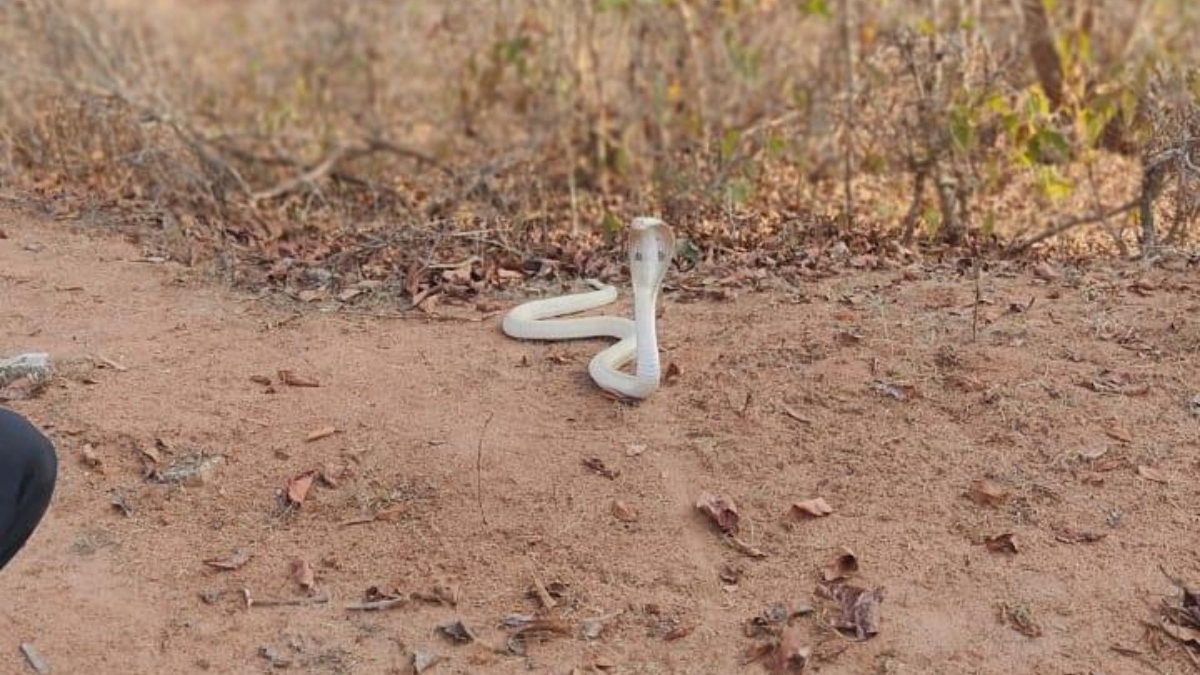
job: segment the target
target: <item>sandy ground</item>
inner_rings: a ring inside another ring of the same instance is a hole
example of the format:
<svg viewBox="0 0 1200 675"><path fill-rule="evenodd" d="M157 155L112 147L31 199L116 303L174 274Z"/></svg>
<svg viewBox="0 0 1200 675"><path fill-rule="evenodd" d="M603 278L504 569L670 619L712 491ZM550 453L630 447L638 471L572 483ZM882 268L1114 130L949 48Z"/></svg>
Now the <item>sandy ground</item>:
<svg viewBox="0 0 1200 675"><path fill-rule="evenodd" d="M442 657L430 673L764 673L762 664L737 664L754 643L744 625L776 602L815 610L792 619L813 655L807 673L1195 673L1173 643L1145 626L1175 589L1163 571L1200 584L1200 348L1196 271L1068 270L1049 283L1024 273L984 275L978 335L972 340L973 283L946 265L852 273L718 302L667 294L661 326L665 357L681 374L651 400L633 407L604 398L586 377L586 361L603 343L525 344L502 336L495 316L470 323L293 312L211 284L196 270L144 261L137 247L74 225L37 223L7 212L0 227L0 354L46 349L59 363L59 375L38 398L10 403L49 430L61 452L61 481L45 524L0 579L0 672L30 672L18 647L29 642L58 673L407 673L415 653ZM826 563L846 547L860 563L850 583L883 590L877 635L863 642L831 628L839 609L814 593ZM740 508L740 539L766 555L756 559L730 545L694 506L704 490L728 495ZM504 654L506 615L539 613L571 633L526 641L524 655ZM196 455L223 457L199 483L165 485L145 474ZM409 603L379 612L349 611L369 590L416 594ZM313 469L322 472L300 507L285 507L288 480ZM804 522L788 517L793 501L823 496L834 513ZM476 644L453 645L436 627L456 617L478 633ZM965 496L983 478L997 485L999 504L979 504ZM218 570L203 561L227 558L238 548L251 556L238 570ZM277 380L281 368L318 381L319 387L288 387ZM1013 533L1017 553L989 551L984 538ZM297 559L311 568L316 588L304 591L291 572ZM548 611L527 593L537 581L558 599ZM620 473L609 479L583 465L591 457ZM1102 535L1098 542L1076 542L1071 532ZM308 435L329 426L337 433L309 442Z"/></svg>

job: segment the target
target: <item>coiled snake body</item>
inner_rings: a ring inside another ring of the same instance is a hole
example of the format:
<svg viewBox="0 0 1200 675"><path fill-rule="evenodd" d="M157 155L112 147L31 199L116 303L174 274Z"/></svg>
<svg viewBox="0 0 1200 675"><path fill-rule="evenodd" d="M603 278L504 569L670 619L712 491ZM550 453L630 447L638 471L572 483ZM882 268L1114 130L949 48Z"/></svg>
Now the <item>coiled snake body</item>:
<svg viewBox="0 0 1200 675"><path fill-rule="evenodd" d="M617 298L617 288L594 280L588 280L594 291L526 302L510 310L503 320L503 331L513 338L535 340L566 340L599 337L617 337L618 342L596 354L589 363L589 375L602 389L618 396L633 399L645 399L659 387L661 373L656 326L656 308L660 289L674 253L674 237L669 227L657 218L640 217L634 219L629 228L628 254L633 293L634 319L612 316L557 318L609 304ZM635 372L631 375L621 371L621 367L636 359Z"/></svg>

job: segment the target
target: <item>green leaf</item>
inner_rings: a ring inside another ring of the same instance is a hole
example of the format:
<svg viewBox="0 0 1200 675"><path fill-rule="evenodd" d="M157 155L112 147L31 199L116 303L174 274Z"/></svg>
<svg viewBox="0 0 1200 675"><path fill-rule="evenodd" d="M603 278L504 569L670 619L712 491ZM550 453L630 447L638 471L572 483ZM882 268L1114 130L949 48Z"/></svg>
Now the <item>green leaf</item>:
<svg viewBox="0 0 1200 675"><path fill-rule="evenodd" d="M961 150L968 151L974 148L977 143L970 111L958 106L951 110L949 122L951 136L956 146Z"/></svg>
<svg viewBox="0 0 1200 675"><path fill-rule="evenodd" d="M723 161L729 161L733 156L737 149L740 138L740 132L736 129L731 129L726 130L722 138L720 146L720 156Z"/></svg>
<svg viewBox="0 0 1200 675"><path fill-rule="evenodd" d="M1037 183L1043 194L1052 200L1060 200L1070 195L1073 187L1070 181L1059 172L1055 167L1047 166L1040 166L1037 171Z"/></svg>
<svg viewBox="0 0 1200 675"><path fill-rule="evenodd" d="M777 158L783 155L787 148L787 141L782 135L776 134L769 134L765 142L765 148L768 155L773 158Z"/></svg>
<svg viewBox="0 0 1200 675"><path fill-rule="evenodd" d="M996 221L995 214L992 212L988 212L984 217L981 227L981 233L984 237L989 238L995 235Z"/></svg>
<svg viewBox="0 0 1200 675"><path fill-rule="evenodd" d="M606 211L600 223L602 232L607 242L612 242L618 237L623 227L623 222L612 213Z"/></svg>
<svg viewBox="0 0 1200 675"><path fill-rule="evenodd" d="M728 182L725 187L725 195L727 200L735 204L742 204L748 201L752 193L752 187L748 181L741 179L735 179Z"/></svg>
<svg viewBox="0 0 1200 675"><path fill-rule="evenodd" d="M826 17L833 16L827 0L801 0L800 7L802 11L808 14Z"/></svg>

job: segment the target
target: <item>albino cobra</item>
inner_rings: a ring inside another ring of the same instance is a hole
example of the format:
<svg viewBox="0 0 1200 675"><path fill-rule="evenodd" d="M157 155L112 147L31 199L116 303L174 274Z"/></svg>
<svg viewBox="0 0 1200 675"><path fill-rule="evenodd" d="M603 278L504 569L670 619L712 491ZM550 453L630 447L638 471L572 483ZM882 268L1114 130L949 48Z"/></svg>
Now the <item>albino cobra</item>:
<svg viewBox="0 0 1200 675"><path fill-rule="evenodd" d="M618 342L595 355L589 363L589 373L598 386L615 395L631 399L645 399L658 388L661 374L656 327L656 310L659 291L674 254L675 240L670 228L658 218L640 217L633 220L629 229L628 255L633 291L634 319L612 316L598 316L567 319L554 318L610 304L618 297L617 289L595 280L588 280L594 291L528 302L513 308L503 319L503 331L512 338L536 340L565 340L607 336L617 338ZM620 368L636 357L635 375L621 372Z"/></svg>

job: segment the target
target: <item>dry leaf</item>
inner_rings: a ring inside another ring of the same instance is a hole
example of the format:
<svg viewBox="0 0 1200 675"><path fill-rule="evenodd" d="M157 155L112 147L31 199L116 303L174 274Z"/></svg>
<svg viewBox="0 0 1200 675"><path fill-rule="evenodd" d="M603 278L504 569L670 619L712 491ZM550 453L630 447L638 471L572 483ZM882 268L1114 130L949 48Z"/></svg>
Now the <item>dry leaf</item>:
<svg viewBox="0 0 1200 675"><path fill-rule="evenodd" d="M290 504L297 507L301 506L304 502L316 476L316 470L310 470L296 476L291 479L288 483L286 493L287 499Z"/></svg>
<svg viewBox="0 0 1200 675"><path fill-rule="evenodd" d="M811 648L805 645L805 634L800 626L792 626L784 629L778 642L775 646L768 662L768 667L773 675L787 675L799 673L806 667L811 656Z"/></svg>
<svg viewBox="0 0 1200 675"><path fill-rule="evenodd" d="M1176 624L1163 617L1160 621L1160 626L1166 633L1180 642L1193 643L1196 647L1200 647L1200 629L1193 628Z"/></svg>
<svg viewBox="0 0 1200 675"><path fill-rule="evenodd" d="M676 363L672 362L667 365L667 366L663 374L663 378L664 384L670 385L675 383L678 380L682 373L680 368Z"/></svg>
<svg viewBox="0 0 1200 675"><path fill-rule="evenodd" d="M684 638L693 633L696 627L695 623L688 623L686 624L680 624L663 635L663 640L669 642Z"/></svg>
<svg viewBox="0 0 1200 675"><path fill-rule="evenodd" d="M841 616L833 623L837 629L853 631L859 640L865 640L878 633L879 613L879 605L883 599L883 593L881 588L870 590L846 584L839 584L826 588L825 592L840 604Z"/></svg>
<svg viewBox="0 0 1200 675"><path fill-rule="evenodd" d="M584 460L583 463L587 468L611 480L615 480L620 475L620 471L608 468L601 459L592 457Z"/></svg>
<svg viewBox="0 0 1200 675"><path fill-rule="evenodd" d="M816 518L826 516L833 512L832 508L821 496L816 498L805 500L793 503L789 511L790 515L797 520L804 520L810 518Z"/></svg>
<svg viewBox="0 0 1200 675"><path fill-rule="evenodd" d="M1096 472L1108 472L1125 467L1128 463L1126 458L1119 456L1105 457L1095 462L1091 465L1091 469Z"/></svg>
<svg viewBox="0 0 1200 675"><path fill-rule="evenodd" d="M734 502L728 496L706 492L701 494L696 503L696 508L709 517L723 533L734 534L738 533L738 526L739 516Z"/></svg>
<svg viewBox="0 0 1200 675"><path fill-rule="evenodd" d="M401 519L407 510L404 504L397 503L382 509L374 515L373 520L387 522L394 522Z"/></svg>
<svg viewBox="0 0 1200 675"><path fill-rule="evenodd" d="M727 535L723 539L740 553L753 558L763 558L767 557L767 553L749 543L734 535Z"/></svg>
<svg viewBox="0 0 1200 675"><path fill-rule="evenodd" d="M229 556L222 558L205 559L202 562L207 565L217 569L229 571L236 570L244 566L251 558L250 550L238 547Z"/></svg>
<svg viewBox="0 0 1200 675"><path fill-rule="evenodd" d="M1036 265L1033 269L1034 276L1044 281L1053 281L1058 279L1062 276L1053 266L1046 262L1043 262Z"/></svg>
<svg viewBox="0 0 1200 675"><path fill-rule="evenodd" d="M859 567L856 555L847 549L843 549L828 562L822 571L822 578L827 582L843 579L857 573Z"/></svg>
<svg viewBox="0 0 1200 675"><path fill-rule="evenodd" d="M294 387L320 387L319 383L316 379L298 374L293 371L284 369L277 372L278 377L283 384Z"/></svg>
<svg viewBox="0 0 1200 675"><path fill-rule="evenodd" d="M338 432L337 428L332 426L327 426L315 430L307 434L304 441L310 442L326 438L335 434Z"/></svg>
<svg viewBox="0 0 1200 675"><path fill-rule="evenodd" d="M986 479L978 481L972 485L967 495L972 501L980 505L991 506L996 506L1005 502L1009 496L1009 491L997 483Z"/></svg>
<svg viewBox="0 0 1200 675"><path fill-rule="evenodd" d="M1118 425L1114 424L1102 428L1105 434L1123 443L1129 444L1133 442L1133 437L1130 431Z"/></svg>
<svg viewBox="0 0 1200 675"><path fill-rule="evenodd" d="M1137 471L1138 475L1143 478L1150 481L1165 484L1170 483L1167 475L1162 471L1153 467L1142 465L1137 465Z"/></svg>
<svg viewBox="0 0 1200 675"><path fill-rule="evenodd" d="M304 591L311 590L315 584L315 575L309 563L303 559L297 558L292 561L291 568L291 577Z"/></svg>
<svg viewBox="0 0 1200 675"><path fill-rule="evenodd" d="M348 302L364 292L366 291L360 288L347 288L338 293L337 299L342 302Z"/></svg>
<svg viewBox="0 0 1200 675"><path fill-rule="evenodd" d="M350 473L350 468L349 464L343 463L327 463L322 469L319 477L322 483L331 488L335 488L339 487L341 483Z"/></svg>
<svg viewBox="0 0 1200 675"><path fill-rule="evenodd" d="M455 618L444 621L437 625L437 630L444 636L453 642L458 643L466 643L475 639L474 632L460 619Z"/></svg>
<svg viewBox="0 0 1200 675"><path fill-rule="evenodd" d="M1004 533L994 536L985 538L984 543L987 549L992 552L1016 554L1018 550L1013 533Z"/></svg>
<svg viewBox="0 0 1200 675"><path fill-rule="evenodd" d="M614 517L624 522L635 522L638 518L636 511L628 504L622 500L617 499L613 501L611 510Z"/></svg>
<svg viewBox="0 0 1200 675"><path fill-rule="evenodd" d="M734 586L739 582L744 573L743 569L727 564L723 564L718 573L718 577L723 584L729 586Z"/></svg>
<svg viewBox="0 0 1200 675"><path fill-rule="evenodd" d="M1055 530L1055 539L1060 542L1073 544L1078 543L1093 543L1101 540L1105 538L1106 534L1092 532L1090 531L1079 531L1069 528L1059 528Z"/></svg>

